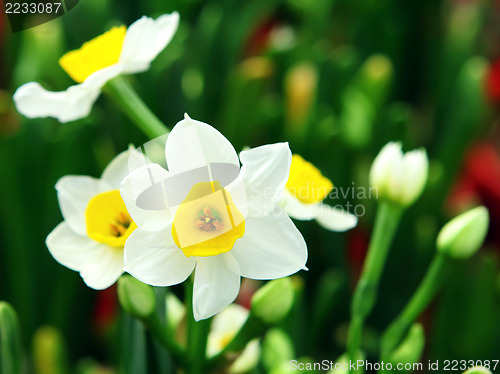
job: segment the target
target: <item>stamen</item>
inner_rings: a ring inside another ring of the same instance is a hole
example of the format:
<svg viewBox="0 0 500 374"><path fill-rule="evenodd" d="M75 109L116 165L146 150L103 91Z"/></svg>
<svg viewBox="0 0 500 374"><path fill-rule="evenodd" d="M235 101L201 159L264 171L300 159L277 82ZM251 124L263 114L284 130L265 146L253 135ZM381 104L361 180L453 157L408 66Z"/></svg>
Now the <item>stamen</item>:
<svg viewBox="0 0 500 374"><path fill-rule="evenodd" d="M195 220L194 225L199 229L203 231L209 231L220 230L224 227L219 218L216 217L218 216L217 212L213 212L211 208L205 207L201 210L199 218Z"/></svg>

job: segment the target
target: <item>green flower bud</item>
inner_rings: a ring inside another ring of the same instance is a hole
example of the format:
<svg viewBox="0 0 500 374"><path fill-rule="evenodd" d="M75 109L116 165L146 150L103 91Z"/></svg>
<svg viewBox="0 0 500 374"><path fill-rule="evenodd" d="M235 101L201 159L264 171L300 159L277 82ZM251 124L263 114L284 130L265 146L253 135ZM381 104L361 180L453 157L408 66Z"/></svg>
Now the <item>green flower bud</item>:
<svg viewBox="0 0 500 374"><path fill-rule="evenodd" d="M365 61L354 79L354 83L367 97L376 110L381 107L387 99L394 73L393 65L388 57L382 54L374 54Z"/></svg>
<svg viewBox="0 0 500 374"><path fill-rule="evenodd" d="M61 332L53 326L43 326L36 331L33 340L34 362L37 374L62 374L68 372L67 367L65 344Z"/></svg>
<svg viewBox="0 0 500 374"><path fill-rule="evenodd" d="M470 257L478 250L483 243L487 233L489 224L489 214L487 209L483 206L479 206L456 217L447 223L441 230L438 235L437 242L437 249L445 253L454 258L463 259Z"/></svg>
<svg viewBox="0 0 500 374"><path fill-rule="evenodd" d="M464 374L492 374L492 372L488 369L485 368L481 366L475 366L477 367L473 367L463 373Z"/></svg>
<svg viewBox="0 0 500 374"><path fill-rule="evenodd" d="M345 353L337 359L334 364L333 369L328 372L328 374L349 374L350 370L349 369L350 365L349 364L349 358L347 353ZM359 350L355 360L359 360L364 361L365 359L365 355L360 351ZM361 367L356 374L363 374L364 372L364 367Z"/></svg>
<svg viewBox="0 0 500 374"><path fill-rule="evenodd" d="M307 123L311 114L315 101L318 82L318 73L316 67L308 63L299 63L291 68L285 76L284 89L286 97L286 124L289 131L295 135L301 135L305 132Z"/></svg>
<svg viewBox="0 0 500 374"><path fill-rule="evenodd" d="M372 136L373 121L375 116L375 109L372 103L367 96L367 95L355 86L351 86L346 89L341 98L341 114L339 120L342 127L342 135L344 139L351 147L358 148L362 148L368 144Z"/></svg>
<svg viewBox="0 0 500 374"><path fill-rule="evenodd" d="M384 146L375 159L372 165L370 173L370 182L371 186L377 188L379 197L389 200L401 206L405 207L414 203L421 194L427 182L428 170L428 160L427 155L424 149L414 150L403 154L400 143L391 142Z"/></svg>
<svg viewBox="0 0 500 374"><path fill-rule="evenodd" d="M123 275L118 281L118 298L123 309L133 316L140 318L145 318L150 316L155 310L155 306L156 302L154 292L152 288L129 275Z"/></svg>
<svg viewBox="0 0 500 374"><path fill-rule="evenodd" d="M22 352L20 330L17 314L10 304L2 301L0 304L0 373L19 374L23 373L22 366Z"/></svg>
<svg viewBox="0 0 500 374"><path fill-rule="evenodd" d="M289 277L281 278L282 279L272 280L258 290L253 296L251 306L251 310L253 314L269 324L273 324L278 322L284 318L289 312L292 306L294 298L294 293L292 281Z"/></svg>
<svg viewBox="0 0 500 374"><path fill-rule="evenodd" d="M406 337L400 345L394 351L390 356L389 360L394 364L399 363L412 363L419 362L425 345L425 337L423 328L420 323L415 323L410 329Z"/></svg>
<svg viewBox="0 0 500 374"><path fill-rule="evenodd" d="M272 372L278 368L282 367L283 363L288 363L295 358L294 344L286 332L278 328L270 329L264 338L262 350L262 360L267 372Z"/></svg>

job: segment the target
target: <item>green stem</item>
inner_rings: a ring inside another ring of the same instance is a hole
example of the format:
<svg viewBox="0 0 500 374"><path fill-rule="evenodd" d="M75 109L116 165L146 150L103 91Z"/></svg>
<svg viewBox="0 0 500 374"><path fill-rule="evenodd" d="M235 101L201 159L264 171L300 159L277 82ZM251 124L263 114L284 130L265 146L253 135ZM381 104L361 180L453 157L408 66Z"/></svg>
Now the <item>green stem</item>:
<svg viewBox="0 0 500 374"><path fill-rule="evenodd" d="M123 77L119 76L108 82L104 88L104 91L113 98L118 105L125 113L138 127L145 134L152 139L162 136L169 132L169 130L151 111L138 95L129 83Z"/></svg>
<svg viewBox="0 0 500 374"><path fill-rule="evenodd" d="M382 201L379 206L377 212L374 229L361 277L356 287L353 297L351 309L351 319L348 337L347 348L349 359L354 361L360 348L363 326L365 320L371 312L375 304L377 296L377 292L380 279L392 241L398 226L403 210L400 206L394 204L387 201Z"/></svg>
<svg viewBox="0 0 500 374"><path fill-rule="evenodd" d="M441 252L437 252L424 278L403 311L399 315L389 326L382 335L381 344L381 356L383 360L386 360L390 354L400 343L411 326L441 288L449 272L450 258L445 254Z"/></svg>
<svg viewBox="0 0 500 374"><path fill-rule="evenodd" d="M158 341L170 352L175 362L181 365L186 365L186 360L185 353L181 347L167 331L166 326L162 324L156 312L151 315L147 318L143 320L148 329L152 334L155 338Z"/></svg>
<svg viewBox="0 0 500 374"><path fill-rule="evenodd" d="M192 299L193 299L193 282L185 281L185 290L187 321L187 348L188 360L186 374L206 374L206 358L207 340L210 329L211 319L196 321L194 319Z"/></svg>

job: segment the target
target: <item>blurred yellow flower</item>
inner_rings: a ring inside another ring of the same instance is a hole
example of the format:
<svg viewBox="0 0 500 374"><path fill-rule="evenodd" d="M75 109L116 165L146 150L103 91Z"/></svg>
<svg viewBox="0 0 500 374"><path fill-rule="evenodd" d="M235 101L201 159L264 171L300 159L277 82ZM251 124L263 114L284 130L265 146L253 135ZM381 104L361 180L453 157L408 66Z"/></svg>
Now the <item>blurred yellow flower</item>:
<svg viewBox="0 0 500 374"><path fill-rule="evenodd" d="M328 178L324 177L319 169L309 162L303 159L300 155L294 154L292 158L290 173L281 202L281 206L290 217L300 220L310 220L315 219L322 226L327 229L334 231L346 231L356 226L357 222L357 217L341 208L337 207L331 207L322 203L332 190L333 184Z"/></svg>
<svg viewBox="0 0 500 374"><path fill-rule="evenodd" d="M155 20L144 16L128 27L122 26L116 27L86 43L78 50L70 51L61 58L59 62L62 67L78 84L71 86L65 91L56 92L48 91L36 82L29 82L18 88L13 97L14 101L19 112L29 118L46 117L53 117L62 122L67 122L79 119L88 115L102 88L107 82L121 74L129 74L141 72L149 69L151 63L162 50L168 45L176 31L179 21L179 16L177 12L160 16Z"/></svg>

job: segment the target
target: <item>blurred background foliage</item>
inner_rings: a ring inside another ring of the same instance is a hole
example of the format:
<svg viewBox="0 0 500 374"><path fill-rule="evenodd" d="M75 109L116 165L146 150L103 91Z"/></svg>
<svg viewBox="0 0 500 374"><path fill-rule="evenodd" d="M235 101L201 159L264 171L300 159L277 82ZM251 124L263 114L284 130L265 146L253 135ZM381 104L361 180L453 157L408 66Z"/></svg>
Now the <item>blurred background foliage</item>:
<svg viewBox="0 0 500 374"><path fill-rule="evenodd" d="M444 290L421 318L428 339L424 359L498 359L500 340L500 277L498 260L500 239L500 132L498 126L500 87L500 3L492 0L244 0L190 0L152 1L81 0L75 8L62 17L38 27L12 34L7 20L0 17L0 300L8 300L17 310L22 328L22 341L27 351L48 332L39 327L53 325L65 342L70 364L90 365L86 356L113 367L127 348L120 345L120 317L132 327L120 315L114 288L98 293L86 287L77 273L60 266L45 249L45 237L62 220L53 185L65 174L99 175L107 163L130 143L141 145L147 140L104 94L87 118L63 125L52 119L27 120L16 112L11 97L17 86L34 80L53 90L62 90L73 83L56 62L65 53L117 24L130 24L144 14L153 17L176 10L181 14L181 24L173 40L148 71L128 78L147 104L170 128L187 113L194 118L214 125L238 148L288 140L292 150L318 166L338 189L338 197L328 202L357 208L359 227L345 234L327 232L313 222L296 222L309 244L309 272L302 274L300 299L282 327L291 335L296 355L335 360L345 349L351 291L360 273L374 217L375 201L357 193L366 185L371 160L388 140L401 140L406 150L423 145L431 158L430 181L421 201L405 214L382 279L379 301L368 323L363 342L368 359L377 360L379 334L405 305L424 273L434 252L436 232L450 217L479 202L488 206L492 219L487 244L473 259L456 266Z"/></svg>

